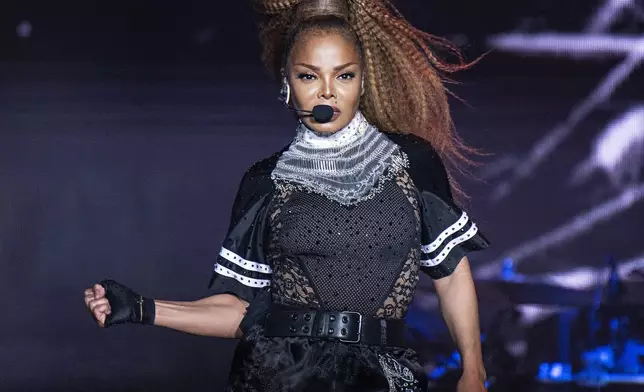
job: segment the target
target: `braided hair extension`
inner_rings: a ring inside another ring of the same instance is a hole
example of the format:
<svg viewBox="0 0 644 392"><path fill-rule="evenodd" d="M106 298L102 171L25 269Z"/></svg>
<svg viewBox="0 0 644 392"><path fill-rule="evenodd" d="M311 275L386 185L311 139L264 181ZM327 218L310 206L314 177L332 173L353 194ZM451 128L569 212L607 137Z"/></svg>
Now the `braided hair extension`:
<svg viewBox="0 0 644 392"><path fill-rule="evenodd" d="M260 26L260 39L263 46L262 61L278 79L294 42L303 32L313 29L333 29L348 37L356 37L365 70L364 93L361 99L360 109L366 118L381 130L402 133L412 133L430 142L446 164L449 173L454 168L462 171L462 164L473 164L468 155L478 153L477 149L467 146L456 134L450 113L446 83L451 82L447 75L460 70L468 69L481 58L467 64L456 46L447 40L422 31L412 26L395 7L390 0L254 0L256 8L266 18ZM454 194L458 199L465 196L454 179L450 176L450 183ZM438 57L439 52L453 57L456 61L448 62ZM344 23L328 23L329 18L341 18Z"/></svg>

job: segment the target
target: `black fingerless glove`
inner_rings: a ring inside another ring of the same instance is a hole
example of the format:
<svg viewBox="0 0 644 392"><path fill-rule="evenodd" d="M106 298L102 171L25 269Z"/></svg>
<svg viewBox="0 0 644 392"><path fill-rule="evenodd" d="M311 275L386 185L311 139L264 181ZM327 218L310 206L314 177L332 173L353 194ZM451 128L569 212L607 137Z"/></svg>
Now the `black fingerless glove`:
<svg viewBox="0 0 644 392"><path fill-rule="evenodd" d="M128 287L113 280L104 280L98 283L106 290L106 297L109 302L111 310L111 314L107 315L105 322L105 327L126 323L145 324L154 324L155 314L155 304L153 299L144 297L136 293Z"/></svg>

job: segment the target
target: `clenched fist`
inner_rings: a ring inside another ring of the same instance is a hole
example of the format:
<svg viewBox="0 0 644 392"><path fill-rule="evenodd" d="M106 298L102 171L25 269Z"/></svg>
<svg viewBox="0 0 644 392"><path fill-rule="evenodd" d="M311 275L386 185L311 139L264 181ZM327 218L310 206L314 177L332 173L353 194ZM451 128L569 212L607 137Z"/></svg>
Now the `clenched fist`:
<svg viewBox="0 0 644 392"><path fill-rule="evenodd" d="M153 299L144 297L136 293L126 286L112 280L104 280L85 290L85 303L88 309L100 327L109 327L115 325L126 323L145 324L154 324L155 312L155 304Z"/></svg>

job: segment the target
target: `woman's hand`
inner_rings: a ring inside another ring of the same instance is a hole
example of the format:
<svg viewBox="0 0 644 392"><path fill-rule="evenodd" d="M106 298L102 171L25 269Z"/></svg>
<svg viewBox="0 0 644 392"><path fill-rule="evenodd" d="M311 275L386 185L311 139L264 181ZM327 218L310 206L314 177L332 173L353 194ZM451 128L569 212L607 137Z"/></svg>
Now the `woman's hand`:
<svg viewBox="0 0 644 392"><path fill-rule="evenodd" d="M112 280L103 280L89 289L85 290L85 301L86 305L100 327L109 327L115 325L127 323L142 324L154 324L155 314L155 303L153 299L144 297L136 293L128 287L122 284Z"/></svg>
<svg viewBox="0 0 644 392"><path fill-rule="evenodd" d="M94 318L100 328L105 327L105 323L107 316L111 314L111 307L109 301L106 297L106 292L104 287L97 283L93 285L93 287L85 290L85 303L87 308Z"/></svg>
<svg viewBox="0 0 644 392"><path fill-rule="evenodd" d="M485 382L484 378L470 373L464 372L457 385L457 392L486 392Z"/></svg>

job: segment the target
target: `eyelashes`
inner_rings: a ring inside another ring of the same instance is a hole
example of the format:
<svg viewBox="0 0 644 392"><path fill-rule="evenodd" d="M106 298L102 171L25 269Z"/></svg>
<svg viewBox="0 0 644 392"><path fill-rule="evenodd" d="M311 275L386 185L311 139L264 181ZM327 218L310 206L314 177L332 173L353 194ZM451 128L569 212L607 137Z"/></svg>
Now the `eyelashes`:
<svg viewBox="0 0 644 392"><path fill-rule="evenodd" d="M355 72L346 72L339 76L341 78L345 80L349 80L355 78L356 74Z"/></svg>
<svg viewBox="0 0 644 392"><path fill-rule="evenodd" d="M307 73L299 73L296 75L297 79L306 80L313 80L315 77L315 75Z"/></svg>
<svg viewBox="0 0 644 392"><path fill-rule="evenodd" d="M314 80L317 78L314 74L308 73L298 73L296 76L297 79L303 80L307 81ZM353 72L346 72L338 76L339 79L344 80L350 80L355 78L357 73Z"/></svg>

